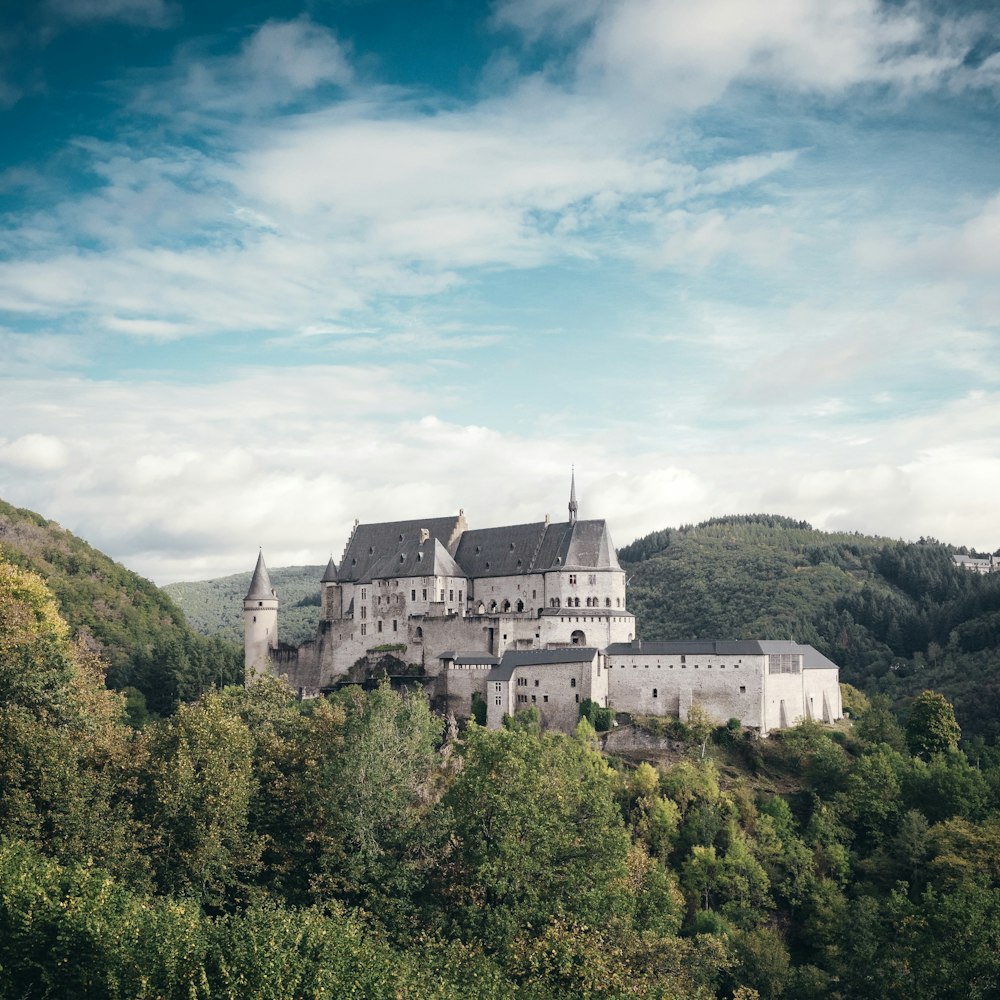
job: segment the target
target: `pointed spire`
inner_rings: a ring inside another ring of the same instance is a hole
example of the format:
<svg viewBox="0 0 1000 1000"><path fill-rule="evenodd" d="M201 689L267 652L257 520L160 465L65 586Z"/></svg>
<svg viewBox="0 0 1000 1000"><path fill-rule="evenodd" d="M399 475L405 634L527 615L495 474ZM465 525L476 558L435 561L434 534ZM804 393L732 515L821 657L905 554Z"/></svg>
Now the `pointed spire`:
<svg viewBox="0 0 1000 1000"><path fill-rule="evenodd" d="M337 569L332 554L320 582L323 583L330 583L337 582L338 578L337 573Z"/></svg>
<svg viewBox="0 0 1000 1000"><path fill-rule="evenodd" d="M570 498L568 507L569 513L569 520L571 524L577 522L578 506L576 497L575 482L575 467L571 465L571 487Z"/></svg>
<svg viewBox="0 0 1000 1000"><path fill-rule="evenodd" d="M274 594L261 549L245 600L274 599Z"/></svg>

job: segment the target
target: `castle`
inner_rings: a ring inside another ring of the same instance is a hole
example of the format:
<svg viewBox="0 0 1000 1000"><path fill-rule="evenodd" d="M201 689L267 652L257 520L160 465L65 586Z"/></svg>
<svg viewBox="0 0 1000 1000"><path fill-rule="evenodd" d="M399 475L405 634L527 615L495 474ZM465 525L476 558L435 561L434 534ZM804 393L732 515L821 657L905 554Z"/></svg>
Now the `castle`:
<svg viewBox="0 0 1000 1000"><path fill-rule="evenodd" d="M461 719L470 716L475 698L485 701L489 727L499 727L503 716L534 705L547 727L572 730L584 700L625 712L682 717L696 701L721 722L734 717L763 733L808 718L830 722L842 716L837 666L809 646L774 641L642 642L636 639L635 617L626 609L626 580L604 520L579 520L575 477L571 478L568 519L472 530L460 510L457 516L362 525L356 521L338 567L332 556L322 577L320 622L316 637L296 647L278 644L278 602L261 552L244 603L246 682L266 672L280 676L302 697L312 697L346 680L362 680L374 667L421 681L434 704Z"/></svg>

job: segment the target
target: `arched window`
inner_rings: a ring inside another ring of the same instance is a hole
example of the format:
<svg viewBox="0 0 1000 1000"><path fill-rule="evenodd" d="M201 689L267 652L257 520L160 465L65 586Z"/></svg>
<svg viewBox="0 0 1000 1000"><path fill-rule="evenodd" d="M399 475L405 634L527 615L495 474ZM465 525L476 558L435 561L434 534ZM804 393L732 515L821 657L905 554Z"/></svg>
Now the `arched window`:
<svg viewBox="0 0 1000 1000"><path fill-rule="evenodd" d="M516 612L524 612L524 604L523 600L518 600L516 606Z"/></svg>
<svg viewBox="0 0 1000 1000"><path fill-rule="evenodd" d="M423 632L422 627L418 626L415 631L415 636L418 640L423 638Z"/></svg>
<svg viewBox="0 0 1000 1000"><path fill-rule="evenodd" d="M571 634L571 644L574 645L581 646L585 645L585 633L581 630L574 630Z"/></svg>
<svg viewBox="0 0 1000 1000"><path fill-rule="evenodd" d="M509 600L505 599L502 604L501 609L505 614L511 610L511 605Z"/></svg>
<svg viewBox="0 0 1000 1000"><path fill-rule="evenodd" d="M611 608L611 601L610 597L605 599L605 604L606 608Z"/></svg>
<svg viewBox="0 0 1000 1000"><path fill-rule="evenodd" d="M488 609L490 613L495 613L497 610L497 602L494 600L492 600L489 605Z"/></svg>
<svg viewBox="0 0 1000 1000"><path fill-rule="evenodd" d="M477 606L477 613L480 615L484 614L486 610L485 606L483 602L479 602Z"/></svg>

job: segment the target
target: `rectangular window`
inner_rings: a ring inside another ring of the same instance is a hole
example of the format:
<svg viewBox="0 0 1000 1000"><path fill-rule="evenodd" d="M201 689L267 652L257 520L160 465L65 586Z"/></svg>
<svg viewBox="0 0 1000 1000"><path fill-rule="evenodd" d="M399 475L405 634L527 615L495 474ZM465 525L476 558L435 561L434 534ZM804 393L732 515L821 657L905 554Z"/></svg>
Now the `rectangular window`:
<svg viewBox="0 0 1000 1000"><path fill-rule="evenodd" d="M575 696L575 702L578 703L579 703L579 696L578 692Z"/></svg>
<svg viewBox="0 0 1000 1000"><path fill-rule="evenodd" d="M416 591L415 589L411 589L411 601L414 602L416 601Z"/></svg>
<svg viewBox="0 0 1000 1000"><path fill-rule="evenodd" d="M655 687L652 692L652 696L654 699L658 697L658 691Z"/></svg>
<svg viewBox="0 0 1000 1000"><path fill-rule="evenodd" d="M497 697L495 700L496 705L499 706L501 705L501 698Z"/></svg>
<svg viewBox="0 0 1000 1000"><path fill-rule="evenodd" d="M367 611L366 606L361 606L360 615L361 619L367 619Z"/></svg>
<svg viewBox="0 0 1000 1000"><path fill-rule="evenodd" d="M383 624L381 619L380 618L377 622L377 632L380 633L382 632L382 624Z"/></svg>
<svg viewBox="0 0 1000 1000"><path fill-rule="evenodd" d="M461 604L463 599L463 593L460 589L458 592L458 603Z"/></svg>
<svg viewBox="0 0 1000 1000"><path fill-rule="evenodd" d="M425 587L423 590L422 588L422 599L423 601L427 601L427 591Z"/></svg>
<svg viewBox="0 0 1000 1000"><path fill-rule="evenodd" d="M454 602L454 590L449 589L449 602Z"/></svg>
<svg viewBox="0 0 1000 1000"><path fill-rule="evenodd" d="M445 599L445 593L444 589L440 589L440 601L443 603Z"/></svg>
<svg viewBox="0 0 1000 1000"><path fill-rule="evenodd" d="M540 680L536 679L534 681L534 686L537 687L539 686L539 681Z"/></svg>
<svg viewBox="0 0 1000 1000"><path fill-rule="evenodd" d="M569 577L569 581L570 585L576 585L577 579L576 574L570 574Z"/></svg>
<svg viewBox="0 0 1000 1000"><path fill-rule="evenodd" d="M576 678L571 678L571 688L576 688L577 684Z"/></svg>
<svg viewBox="0 0 1000 1000"><path fill-rule="evenodd" d="M588 583L592 585L596 584L597 580L596 574L589 574L588 579Z"/></svg>
<svg viewBox="0 0 1000 1000"><path fill-rule="evenodd" d="M742 695L746 693L746 687L744 686L740 686L739 691Z"/></svg>
<svg viewBox="0 0 1000 1000"><path fill-rule="evenodd" d="M361 588L361 598L362 600L366 599L366 588Z"/></svg>
<svg viewBox="0 0 1000 1000"><path fill-rule="evenodd" d="M543 702L546 703L549 701L547 693L546 695L543 695Z"/></svg>
<svg viewBox="0 0 1000 1000"><path fill-rule="evenodd" d="M534 693L531 696L531 701L533 704L537 702L537 697Z"/></svg>
<svg viewBox="0 0 1000 1000"><path fill-rule="evenodd" d="M394 619L392 622L393 630L394 633L398 630L397 625L397 620Z"/></svg>
<svg viewBox="0 0 1000 1000"><path fill-rule="evenodd" d="M368 633L366 633L366 628L367 628L366 624L362 623L360 627L361 635L364 636Z"/></svg>
<svg viewBox="0 0 1000 1000"><path fill-rule="evenodd" d="M532 592L532 598L533 600L536 599L536 590L533 589Z"/></svg>

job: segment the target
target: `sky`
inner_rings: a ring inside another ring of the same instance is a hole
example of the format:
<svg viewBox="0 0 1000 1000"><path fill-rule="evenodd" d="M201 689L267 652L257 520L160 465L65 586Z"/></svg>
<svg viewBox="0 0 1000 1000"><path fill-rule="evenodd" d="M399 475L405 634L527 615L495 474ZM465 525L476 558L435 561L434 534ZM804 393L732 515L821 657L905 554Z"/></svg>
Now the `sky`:
<svg viewBox="0 0 1000 1000"><path fill-rule="evenodd" d="M782 513L824 528L997 549L1000 537L1000 12L994 4L857 0L408 0L212 0L6 0L0 21L0 499L41 512L159 584L251 569L259 546L272 567L339 559L353 522L465 514L474 527L565 517L571 467L575 467L581 517L605 517L619 546L651 531L733 513Z"/></svg>

